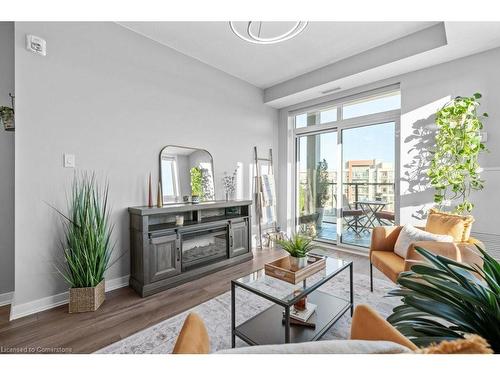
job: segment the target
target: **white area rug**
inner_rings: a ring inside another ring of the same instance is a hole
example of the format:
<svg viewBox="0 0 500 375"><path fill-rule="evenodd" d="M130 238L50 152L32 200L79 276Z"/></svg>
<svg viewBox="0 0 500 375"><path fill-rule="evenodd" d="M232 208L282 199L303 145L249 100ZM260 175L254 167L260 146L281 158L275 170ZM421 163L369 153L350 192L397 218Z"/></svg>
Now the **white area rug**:
<svg viewBox="0 0 500 375"><path fill-rule="evenodd" d="M171 353L176 339L184 321L189 312L195 312L201 316L205 322L211 341L211 352L231 348L230 321L231 323L230 291L214 298L191 309L148 328L100 350L96 353L132 353L136 354L145 353ZM395 288L395 284L374 278L374 293L369 292L369 278L361 274L354 274L354 304L368 304L379 312L382 316L386 317L392 312L392 308L400 303L398 298L386 297L387 292ZM236 323L240 324L264 309L270 306L270 302L237 287L236 298ZM320 289L344 298L349 299L349 286L348 271L346 270L324 285ZM350 313L348 311L343 317L339 319L329 331L323 336L322 340L335 339L345 339L349 336L351 321ZM247 345L242 341L237 339L237 347Z"/></svg>

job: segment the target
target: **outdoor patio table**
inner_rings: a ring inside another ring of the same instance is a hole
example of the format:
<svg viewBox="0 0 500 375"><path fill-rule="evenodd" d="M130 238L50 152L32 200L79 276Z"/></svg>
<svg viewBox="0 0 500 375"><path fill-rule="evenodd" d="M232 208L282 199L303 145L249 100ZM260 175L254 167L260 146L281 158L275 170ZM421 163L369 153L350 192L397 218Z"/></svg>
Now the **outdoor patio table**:
<svg viewBox="0 0 500 375"><path fill-rule="evenodd" d="M376 218L375 214L383 209L387 204L387 202L381 201L372 201L365 200L361 201L355 201L354 204L361 209L365 213L366 217L366 221L363 228L368 229L372 228L376 226Z"/></svg>

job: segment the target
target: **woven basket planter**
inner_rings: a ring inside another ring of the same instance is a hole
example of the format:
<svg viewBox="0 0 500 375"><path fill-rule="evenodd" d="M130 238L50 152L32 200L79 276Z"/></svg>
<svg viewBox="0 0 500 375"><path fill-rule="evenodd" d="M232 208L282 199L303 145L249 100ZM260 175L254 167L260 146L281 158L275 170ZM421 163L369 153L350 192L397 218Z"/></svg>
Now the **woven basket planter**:
<svg viewBox="0 0 500 375"><path fill-rule="evenodd" d="M105 282L103 279L96 287L80 288L70 288L69 292L70 294L69 309L69 313L76 313L85 312L96 311L105 300Z"/></svg>

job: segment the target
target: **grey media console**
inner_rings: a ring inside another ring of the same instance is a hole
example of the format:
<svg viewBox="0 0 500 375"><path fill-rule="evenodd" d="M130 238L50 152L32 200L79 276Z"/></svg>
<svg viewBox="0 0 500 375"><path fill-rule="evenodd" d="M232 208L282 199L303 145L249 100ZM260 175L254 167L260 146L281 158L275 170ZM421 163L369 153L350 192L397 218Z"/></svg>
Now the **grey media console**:
<svg viewBox="0 0 500 375"><path fill-rule="evenodd" d="M240 201L218 201L195 204L170 204L160 208L130 207L131 270L130 285L143 297L156 293L232 265L252 259L251 244L251 222L250 217L252 200L242 200ZM183 225L176 225L176 220L183 216Z"/></svg>

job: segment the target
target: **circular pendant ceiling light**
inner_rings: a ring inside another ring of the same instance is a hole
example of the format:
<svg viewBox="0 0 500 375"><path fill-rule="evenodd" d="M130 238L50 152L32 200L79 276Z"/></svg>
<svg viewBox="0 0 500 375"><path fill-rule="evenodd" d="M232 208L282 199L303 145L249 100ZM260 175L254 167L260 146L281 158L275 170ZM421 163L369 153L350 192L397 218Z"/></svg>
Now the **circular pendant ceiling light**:
<svg viewBox="0 0 500 375"><path fill-rule="evenodd" d="M256 21L240 22L230 21L229 24L232 32L240 38L248 42L256 44L274 44L288 40L298 35L304 30L308 23L305 21L297 21L286 31L270 37L261 37L261 33L263 32L264 21Z"/></svg>

